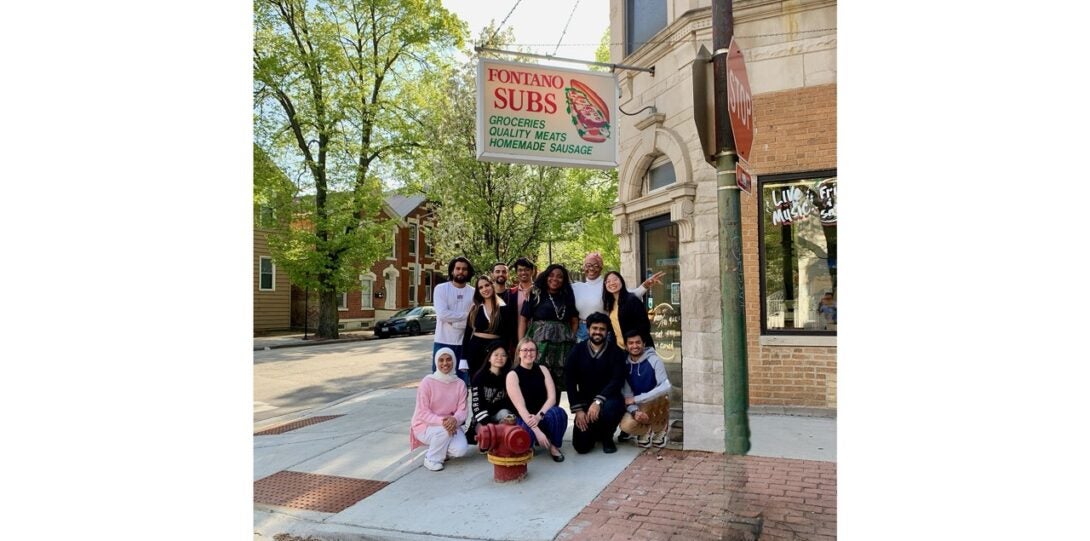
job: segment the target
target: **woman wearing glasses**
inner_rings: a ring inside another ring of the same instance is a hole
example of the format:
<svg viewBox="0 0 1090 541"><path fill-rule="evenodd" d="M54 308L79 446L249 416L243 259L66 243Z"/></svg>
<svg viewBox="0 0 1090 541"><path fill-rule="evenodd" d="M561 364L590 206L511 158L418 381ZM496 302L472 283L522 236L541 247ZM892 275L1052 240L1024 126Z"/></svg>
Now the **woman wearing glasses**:
<svg viewBox="0 0 1090 541"><path fill-rule="evenodd" d="M542 365L535 366L538 352L537 345L528 338L520 341L516 349L518 362L507 375L506 386L508 397L518 413L517 424L528 431L534 444L546 446L553 460L561 463L565 457L560 450L567 425L568 415L566 411L557 405L557 392L553 379L548 369Z"/></svg>

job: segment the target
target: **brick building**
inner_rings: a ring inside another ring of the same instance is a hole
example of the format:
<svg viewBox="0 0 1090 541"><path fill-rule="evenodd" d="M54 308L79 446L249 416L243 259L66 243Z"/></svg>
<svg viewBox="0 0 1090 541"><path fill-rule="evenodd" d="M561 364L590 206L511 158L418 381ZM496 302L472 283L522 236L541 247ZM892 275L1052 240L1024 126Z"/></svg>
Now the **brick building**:
<svg viewBox="0 0 1090 541"><path fill-rule="evenodd" d="M743 49L753 98L756 131L749 168L755 179L753 194L741 193L742 236L750 407L802 408L833 413L836 407L836 11L836 0L734 0L734 38ZM644 276L655 271L666 271L664 282L649 293L648 306L657 343L675 385L674 401L682 407L685 449L724 451L720 268L716 170L705 161L693 118L692 63L701 45L712 51L711 0L610 0L611 62L655 68L655 73L618 69L619 108L635 115L619 115L620 154L618 203L612 209L624 276Z"/></svg>
<svg viewBox="0 0 1090 541"><path fill-rule="evenodd" d="M340 295L339 318L341 329L371 328L376 320L384 319L403 308L432 304L432 293L437 279L445 279L446 270L444 265L439 270L434 259L434 243L430 240L435 223L433 210L423 195L403 196L394 194L386 197L382 210L383 218L394 218L397 222L394 232L394 241L386 257L378 260L368 271L359 275L360 288Z"/></svg>

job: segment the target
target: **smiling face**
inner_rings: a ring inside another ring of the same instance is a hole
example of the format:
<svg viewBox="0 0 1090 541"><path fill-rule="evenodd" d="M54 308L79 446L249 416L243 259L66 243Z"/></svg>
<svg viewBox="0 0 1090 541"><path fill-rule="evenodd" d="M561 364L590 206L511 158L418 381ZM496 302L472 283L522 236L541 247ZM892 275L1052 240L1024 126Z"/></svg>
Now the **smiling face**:
<svg viewBox="0 0 1090 541"><path fill-rule="evenodd" d="M537 348L535 343L530 341L524 341L519 344L518 349L518 356L520 364L525 368L531 368L537 357Z"/></svg>
<svg viewBox="0 0 1090 541"><path fill-rule="evenodd" d="M550 292L555 292L559 291L564 282L563 275L563 271L558 268L552 270L547 277L547 284Z"/></svg>
<svg viewBox="0 0 1090 541"><path fill-rule="evenodd" d="M530 283L533 279L533 268L519 265L516 268L516 273L519 282L525 285Z"/></svg>
<svg viewBox="0 0 1090 541"><path fill-rule="evenodd" d="M583 267L583 271L587 280L592 280L596 279L601 274L602 266L595 261L584 263Z"/></svg>
<svg viewBox="0 0 1090 541"><path fill-rule="evenodd" d="M486 278L482 278L477 281L476 288L480 294L482 298L487 299L493 296L494 290L492 283Z"/></svg>
<svg viewBox="0 0 1090 541"><path fill-rule="evenodd" d="M588 327L588 332L590 340L595 346L599 346L603 344L606 338L607 328L604 323L597 322L592 324Z"/></svg>
<svg viewBox="0 0 1090 541"><path fill-rule="evenodd" d="M615 274L611 273L604 279L604 286L607 291L613 294L617 294L620 290L622 286L620 278Z"/></svg>
<svg viewBox="0 0 1090 541"><path fill-rule="evenodd" d="M505 285L508 278L508 267L502 264L498 264L493 267L492 273L492 278L495 283L501 285Z"/></svg>
<svg viewBox="0 0 1090 541"><path fill-rule="evenodd" d="M445 374L449 374L452 372L454 365L454 361L452 356L446 353L442 353L437 361L437 367L441 373Z"/></svg>
<svg viewBox="0 0 1090 541"><path fill-rule="evenodd" d="M644 344L641 336L636 335L631 337L626 338L625 342L627 351L633 359L638 359L644 350Z"/></svg>

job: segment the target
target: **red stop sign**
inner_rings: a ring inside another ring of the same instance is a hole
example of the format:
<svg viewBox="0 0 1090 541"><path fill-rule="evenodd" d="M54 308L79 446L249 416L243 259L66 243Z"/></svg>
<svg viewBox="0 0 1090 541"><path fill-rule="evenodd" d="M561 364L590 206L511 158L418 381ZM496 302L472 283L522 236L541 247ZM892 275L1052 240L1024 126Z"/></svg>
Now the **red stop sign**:
<svg viewBox="0 0 1090 541"><path fill-rule="evenodd" d="M745 66L743 54L736 42L732 37L727 58L727 80L728 113L737 154L748 163L753 141L754 133L752 95Z"/></svg>

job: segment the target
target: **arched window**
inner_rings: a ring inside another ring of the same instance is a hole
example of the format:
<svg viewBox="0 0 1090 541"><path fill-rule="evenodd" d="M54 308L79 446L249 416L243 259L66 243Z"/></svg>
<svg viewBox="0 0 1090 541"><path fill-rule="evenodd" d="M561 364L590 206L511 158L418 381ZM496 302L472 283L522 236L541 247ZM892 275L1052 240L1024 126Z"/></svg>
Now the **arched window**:
<svg viewBox="0 0 1090 541"><path fill-rule="evenodd" d="M663 161L654 163L649 169L645 177L644 194L649 193L656 190L670 185L676 183L676 174L672 163L668 159Z"/></svg>

